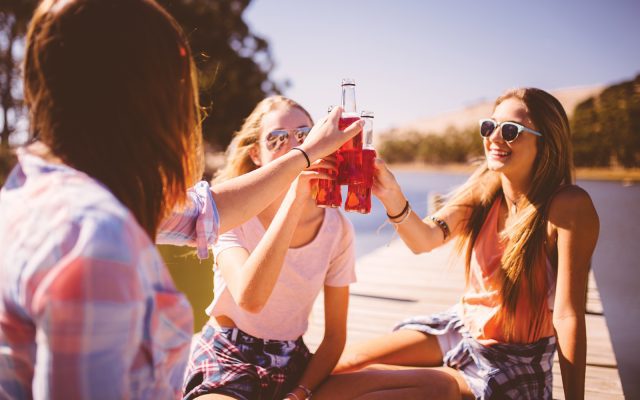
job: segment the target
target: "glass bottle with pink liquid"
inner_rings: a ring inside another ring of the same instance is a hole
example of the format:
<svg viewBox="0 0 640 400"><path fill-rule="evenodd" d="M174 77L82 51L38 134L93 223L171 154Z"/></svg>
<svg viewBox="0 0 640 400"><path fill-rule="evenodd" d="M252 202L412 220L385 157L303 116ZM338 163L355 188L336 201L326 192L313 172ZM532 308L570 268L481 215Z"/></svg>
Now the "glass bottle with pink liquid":
<svg viewBox="0 0 640 400"><path fill-rule="evenodd" d="M371 212L371 189L373 184L373 180L375 165L376 152L373 146L373 123L374 113L370 111L362 111L361 116L365 123L363 130L363 139L362 148L360 154L360 166L354 174L350 175L348 186L347 197L345 203L345 210L367 214Z"/></svg>
<svg viewBox="0 0 640 400"><path fill-rule="evenodd" d="M360 168L361 164L362 133L358 133L355 137L343 144L338 150L338 175L337 184L342 185L349 184L351 177L355 175ZM353 123L358 120L360 116L357 111L356 105L355 86L355 81L349 77L342 80L341 87L342 91L341 104L343 111L342 115L339 121L339 129L343 131Z"/></svg>
<svg viewBox="0 0 640 400"><path fill-rule="evenodd" d="M332 176L337 179L332 180L326 179L319 179L317 184L316 203L317 206L327 208L337 208L341 206L342 202L342 198L340 186L338 183L337 178L338 173L336 171L325 169L319 169L318 171L330 174ZM335 106L334 105L328 107L329 114ZM337 151L332 154L338 159L338 153Z"/></svg>

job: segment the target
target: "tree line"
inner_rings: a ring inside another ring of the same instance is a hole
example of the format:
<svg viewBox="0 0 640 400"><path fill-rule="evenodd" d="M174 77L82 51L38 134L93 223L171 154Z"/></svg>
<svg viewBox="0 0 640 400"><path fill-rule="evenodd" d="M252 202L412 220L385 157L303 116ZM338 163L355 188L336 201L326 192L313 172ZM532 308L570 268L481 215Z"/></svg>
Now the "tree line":
<svg viewBox="0 0 640 400"><path fill-rule="evenodd" d="M157 0L181 25L189 38L198 70L200 101L206 116L203 122L203 134L205 141L215 149L222 150L227 146L234 132L257 103L267 95L280 93L288 82L274 82L269 75L274 66L267 41L251 32L242 17L251 0ZM573 113L572 124L576 165L605 167L615 165L626 167L640 167L640 75L633 80L610 86L599 95L588 99L578 105ZM15 159L9 148L10 138L26 128L26 111L23 103L21 79L21 67L28 24L38 0L8 0L0 2L0 185ZM422 135L416 132L397 138L389 133L379 147L380 154L390 162L421 162L433 164L463 163L482 155L481 141L477 133L477 128L473 126L466 129L449 128L438 134Z"/></svg>
<svg viewBox="0 0 640 400"><path fill-rule="evenodd" d="M289 83L272 81L269 76L274 64L267 41L251 31L242 16L252 0L156 0L176 19L188 36L198 71L198 77L200 101L205 117L202 124L204 141L215 150L223 150L228 144L234 131L239 129L244 119L261 99L268 95L279 93ZM21 66L23 59L26 33L29 21L37 4L38 0L1 0L0 5L0 186L11 165L15 164L15 158L9 148L12 136L26 133L26 112L23 102L21 78Z"/></svg>
<svg viewBox="0 0 640 400"><path fill-rule="evenodd" d="M251 0L156 0L179 22L189 39L198 71L200 103L206 116L203 122L203 138L216 148L224 149L230 141L233 132L241 126L243 120L260 100L270 94L280 93L287 83L276 83L268 77L274 65L267 41L252 32L242 17ZM28 24L38 0L3 0L0 5L0 147L8 149L10 137L22 128L19 123L24 120L25 112L23 103L21 79L21 67Z"/></svg>
<svg viewBox="0 0 640 400"><path fill-rule="evenodd" d="M590 97L577 105L570 118L575 165L581 167L604 167L621 166L625 168L640 167L640 74L635 79L610 86L604 89L599 95ZM475 125L464 129L448 128L443 132L435 132L424 135L417 132L409 132L398 138L396 132L392 131L384 135L378 148L381 157L391 163L421 162L431 164L466 163L483 156L482 141Z"/></svg>

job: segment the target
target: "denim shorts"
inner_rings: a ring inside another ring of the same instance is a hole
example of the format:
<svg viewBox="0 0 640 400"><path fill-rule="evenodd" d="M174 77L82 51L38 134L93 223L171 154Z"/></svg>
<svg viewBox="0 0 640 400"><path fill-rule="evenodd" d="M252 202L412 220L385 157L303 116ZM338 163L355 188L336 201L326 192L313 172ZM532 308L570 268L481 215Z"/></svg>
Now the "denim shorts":
<svg viewBox="0 0 640 400"><path fill-rule="evenodd" d="M193 345L183 387L183 399L193 399L202 395L212 393L223 394L237 399L248 400L279 399L295 387L306 368L311 356L311 354L301 338L287 341L262 339L250 335L236 328L220 328L207 323Z"/></svg>

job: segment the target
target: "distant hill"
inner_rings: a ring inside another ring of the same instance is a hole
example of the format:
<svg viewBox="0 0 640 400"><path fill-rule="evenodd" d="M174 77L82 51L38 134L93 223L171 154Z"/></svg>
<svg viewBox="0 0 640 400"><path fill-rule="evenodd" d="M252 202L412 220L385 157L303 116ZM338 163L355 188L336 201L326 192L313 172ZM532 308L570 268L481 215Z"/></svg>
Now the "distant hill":
<svg viewBox="0 0 640 400"><path fill-rule="evenodd" d="M428 118L422 118L393 130L395 136L402 136L413 131L419 134L442 133L449 127L453 127L458 130L462 130L476 124L479 119L490 116L493 109L493 100L478 103L460 110L452 111ZM604 84L596 86L572 87L550 91L563 105L570 118L571 117L576 105L590 97L599 95L605 88ZM384 135L384 131L380 134Z"/></svg>

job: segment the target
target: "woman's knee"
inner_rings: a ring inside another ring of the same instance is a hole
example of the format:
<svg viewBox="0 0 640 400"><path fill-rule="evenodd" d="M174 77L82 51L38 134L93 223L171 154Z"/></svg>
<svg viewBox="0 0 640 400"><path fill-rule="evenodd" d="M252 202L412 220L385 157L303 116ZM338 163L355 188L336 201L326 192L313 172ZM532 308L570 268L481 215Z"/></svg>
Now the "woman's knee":
<svg viewBox="0 0 640 400"><path fill-rule="evenodd" d="M432 375L427 379L421 380L420 388L423 398L447 400L461 400L461 391L458 383L454 377L444 372L430 370L428 374Z"/></svg>

